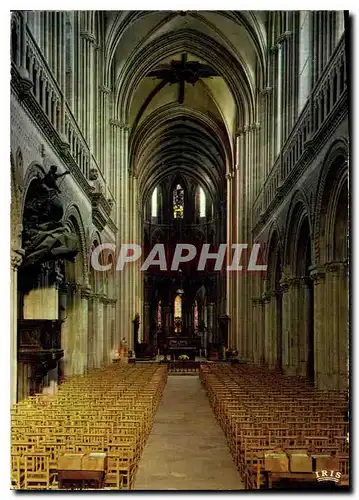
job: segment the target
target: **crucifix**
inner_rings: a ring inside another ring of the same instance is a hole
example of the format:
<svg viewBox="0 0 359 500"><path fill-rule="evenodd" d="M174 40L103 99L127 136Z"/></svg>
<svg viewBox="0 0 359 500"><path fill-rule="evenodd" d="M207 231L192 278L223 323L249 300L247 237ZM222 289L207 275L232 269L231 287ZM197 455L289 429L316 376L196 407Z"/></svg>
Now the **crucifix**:
<svg viewBox="0 0 359 500"><path fill-rule="evenodd" d="M187 54L183 53L180 60L173 60L168 64L159 65L155 70L149 72L146 76L161 79L166 84L179 84L178 102L182 105L184 101L185 82L195 85L200 78L209 78L215 76L220 76L210 66L202 64L198 61L187 61Z"/></svg>

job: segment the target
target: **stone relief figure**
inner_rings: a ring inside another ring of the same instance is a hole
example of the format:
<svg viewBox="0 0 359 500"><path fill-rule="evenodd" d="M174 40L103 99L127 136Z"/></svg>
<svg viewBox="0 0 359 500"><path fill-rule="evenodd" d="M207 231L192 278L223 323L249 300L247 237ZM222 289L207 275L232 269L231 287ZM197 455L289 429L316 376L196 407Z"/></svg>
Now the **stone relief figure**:
<svg viewBox="0 0 359 500"><path fill-rule="evenodd" d="M46 188L50 190L52 189L59 193L61 193L61 192L57 184L57 180L65 176L70 174L70 172L66 171L65 172L61 174L57 174L57 166L53 165L52 165L49 170L42 179L42 183Z"/></svg>
<svg viewBox="0 0 359 500"><path fill-rule="evenodd" d="M79 250L78 245L77 237L68 230L61 220L63 216L63 210L61 202L58 195L61 192L57 184L58 179L70 173L57 174L57 166L52 166L46 174L42 167L38 165L39 171L37 177L30 185L26 199L24 213L23 247L25 251L24 263L24 267L38 265L44 262L62 259L73 261Z"/></svg>

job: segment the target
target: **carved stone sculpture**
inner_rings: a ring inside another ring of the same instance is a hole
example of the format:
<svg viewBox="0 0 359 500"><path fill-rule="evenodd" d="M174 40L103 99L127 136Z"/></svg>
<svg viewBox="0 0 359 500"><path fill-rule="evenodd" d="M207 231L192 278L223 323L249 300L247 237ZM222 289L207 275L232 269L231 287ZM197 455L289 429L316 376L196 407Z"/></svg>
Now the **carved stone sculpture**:
<svg viewBox="0 0 359 500"><path fill-rule="evenodd" d="M58 195L61 192L57 184L58 179L70 173L57 174L57 167L53 165L46 174L40 165L38 176L30 185L25 203L24 214L23 246L25 253L23 264L24 267L39 265L44 262L62 259L73 261L78 252L78 243L76 235L70 233L61 220L63 215L63 210L61 202Z"/></svg>

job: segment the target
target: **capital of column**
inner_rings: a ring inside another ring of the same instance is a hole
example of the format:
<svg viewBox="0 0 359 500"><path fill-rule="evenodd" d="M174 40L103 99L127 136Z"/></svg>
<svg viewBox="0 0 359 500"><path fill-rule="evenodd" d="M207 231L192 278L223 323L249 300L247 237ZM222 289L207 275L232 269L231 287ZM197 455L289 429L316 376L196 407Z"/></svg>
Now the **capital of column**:
<svg viewBox="0 0 359 500"><path fill-rule="evenodd" d="M263 293L261 298L264 305L265 304L266 304L270 302L272 298L272 293L268 292L264 292L266 293Z"/></svg>
<svg viewBox="0 0 359 500"><path fill-rule="evenodd" d="M251 124L250 124L248 128L249 131L253 131L260 130L260 124L259 122L255 122Z"/></svg>
<svg viewBox="0 0 359 500"><path fill-rule="evenodd" d="M285 278L280 281L280 285L283 291L287 291L290 288L299 287L305 283L308 278L304 277L288 277L286 278Z"/></svg>
<svg viewBox="0 0 359 500"><path fill-rule="evenodd" d="M310 272L310 276L312 279L315 285L318 285L323 283L325 279L326 274L325 272L325 268L320 266L317 266L319 267L313 268Z"/></svg>
<svg viewBox="0 0 359 500"><path fill-rule="evenodd" d="M230 181L232 179L235 177L235 173L233 172L229 172L225 174L225 178Z"/></svg>
<svg viewBox="0 0 359 500"><path fill-rule="evenodd" d="M86 284L81 287L81 298L88 299L91 295L92 287L90 285Z"/></svg>
<svg viewBox="0 0 359 500"><path fill-rule="evenodd" d="M273 90L273 88L271 87L267 87L263 88L260 92L260 95L265 96L272 94Z"/></svg>
<svg viewBox="0 0 359 500"><path fill-rule="evenodd" d="M12 249L11 254L11 265L14 270L18 269L18 268L21 264L23 260L24 254L25 256L25 251L21 248L17 249Z"/></svg>
<svg viewBox="0 0 359 500"><path fill-rule="evenodd" d="M292 31L285 31L279 36L277 40L277 44L279 44L284 41L290 38L291 38L292 34L293 34Z"/></svg>
<svg viewBox="0 0 359 500"><path fill-rule="evenodd" d="M279 49L279 43L274 44L269 50L270 55L271 54L275 54Z"/></svg>
<svg viewBox="0 0 359 500"><path fill-rule="evenodd" d="M98 300L96 301L102 302L105 297L106 297L103 293L99 292L93 292L95 293L91 293L91 298L94 300Z"/></svg>
<svg viewBox="0 0 359 500"><path fill-rule="evenodd" d="M329 262L324 265L324 268L326 272L331 274L332 275L338 275L338 277L340 273L344 271L348 268L348 262L344 261L332 261L334 262Z"/></svg>
<svg viewBox="0 0 359 500"><path fill-rule="evenodd" d="M105 94L110 94L112 91L113 90L109 87L107 87L103 85L99 86L99 91Z"/></svg>
<svg viewBox="0 0 359 500"><path fill-rule="evenodd" d="M97 40L95 36L95 35L88 31L83 31L81 32L80 33L80 37L90 42L91 44L95 45L97 44Z"/></svg>
<svg viewBox="0 0 359 500"><path fill-rule="evenodd" d="M257 306L259 305L263 305L263 301L264 302L262 297L252 297L252 301L253 305Z"/></svg>
<svg viewBox="0 0 359 500"><path fill-rule="evenodd" d="M81 290L82 286L81 284L71 281L64 281L60 283L59 282L58 288L61 293L68 293L68 292L72 293L76 293L77 291Z"/></svg>
<svg viewBox="0 0 359 500"><path fill-rule="evenodd" d="M129 131L130 128L128 124L125 123L115 119L110 119L109 122L110 125L114 127L121 128L119 129L124 129L125 131Z"/></svg>
<svg viewBox="0 0 359 500"><path fill-rule="evenodd" d="M103 295L100 299L102 303L106 304L110 304L112 303L112 299L108 298L107 296Z"/></svg>

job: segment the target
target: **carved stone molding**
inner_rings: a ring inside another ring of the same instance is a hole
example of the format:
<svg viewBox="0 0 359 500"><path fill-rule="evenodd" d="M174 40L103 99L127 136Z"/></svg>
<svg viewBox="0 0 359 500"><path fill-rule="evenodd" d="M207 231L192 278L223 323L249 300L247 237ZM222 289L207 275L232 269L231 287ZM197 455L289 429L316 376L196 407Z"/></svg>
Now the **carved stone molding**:
<svg viewBox="0 0 359 500"><path fill-rule="evenodd" d="M325 272L325 268L323 267L318 266L318 267L312 269L310 273L311 278L312 278L315 285L321 284L324 282L326 274Z"/></svg>
<svg viewBox="0 0 359 500"><path fill-rule="evenodd" d="M277 44L279 44L284 41L291 38L293 34L292 31L285 31L279 36L277 40Z"/></svg>
<svg viewBox="0 0 359 500"><path fill-rule="evenodd" d="M77 291L81 290L82 285L79 283L78 283L71 281L64 281L58 285L59 292L65 294L69 293L72 294L76 293Z"/></svg>
<svg viewBox="0 0 359 500"><path fill-rule="evenodd" d="M80 37L88 41L92 44L96 45L97 44L97 40L94 34L93 34L88 31L83 31L81 32L80 33Z"/></svg>
<svg viewBox="0 0 359 500"><path fill-rule="evenodd" d="M324 267L325 271L330 274L339 276L342 272L347 270L348 268L348 262L344 261L333 261L335 262L330 262L325 264Z"/></svg>
<svg viewBox="0 0 359 500"><path fill-rule="evenodd" d="M81 298L83 298L88 299L91 295L91 293L92 289L90 285L86 284L81 287Z"/></svg>
<svg viewBox="0 0 359 500"><path fill-rule="evenodd" d="M92 192L94 193L90 193L90 197L92 205L92 219L95 226L101 231L102 231L107 224L110 216L111 210L111 206L109 202L102 193Z"/></svg>
<svg viewBox="0 0 359 500"><path fill-rule="evenodd" d="M103 85L102 85L100 86L99 87L99 91L104 93L105 94L110 94L112 91L113 90L109 87L107 87Z"/></svg>
<svg viewBox="0 0 359 500"><path fill-rule="evenodd" d="M97 169L95 168L91 168L90 171L89 176L89 180L93 181L98 179L99 174Z"/></svg>
<svg viewBox="0 0 359 500"><path fill-rule="evenodd" d="M123 129L126 131L129 131L130 129L129 125L116 119L111 119L110 118L109 123L111 126Z"/></svg>
<svg viewBox="0 0 359 500"><path fill-rule="evenodd" d="M267 87L263 88L260 92L260 95L265 96L271 95L273 91L273 88L271 87Z"/></svg>
<svg viewBox="0 0 359 500"><path fill-rule="evenodd" d="M265 304L266 304L270 302L272 298L272 294L269 292L265 292L264 294L263 292L261 299L264 305Z"/></svg>

